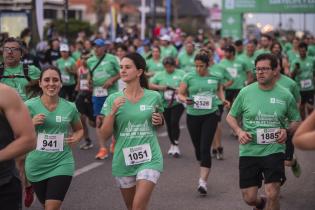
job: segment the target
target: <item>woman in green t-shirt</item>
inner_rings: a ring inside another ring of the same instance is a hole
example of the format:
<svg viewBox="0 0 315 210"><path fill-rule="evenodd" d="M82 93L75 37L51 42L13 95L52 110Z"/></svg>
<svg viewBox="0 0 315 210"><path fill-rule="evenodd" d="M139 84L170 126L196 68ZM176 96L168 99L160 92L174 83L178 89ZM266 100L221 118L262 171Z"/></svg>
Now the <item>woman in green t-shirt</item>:
<svg viewBox="0 0 315 210"><path fill-rule="evenodd" d="M120 77L126 84L126 88L109 96L105 102L101 113L105 115L101 130L103 135L103 139L107 139L113 134L116 140L115 150L112 165L112 174L115 176L117 184L120 188L122 194L126 205L128 209L147 209L148 204L151 194L163 168L163 159L157 137L156 126L163 125L164 120L161 113L164 111L160 94L158 92L147 89L147 81L145 75L146 65L145 61L141 55L137 53L129 53L121 61Z"/></svg>
<svg viewBox="0 0 315 210"><path fill-rule="evenodd" d="M152 59L151 57L148 61L147 59L147 64L148 72L146 74L149 78L158 72L162 72L164 69L162 62L161 54L161 50L159 46L153 46L152 49Z"/></svg>
<svg viewBox="0 0 315 210"><path fill-rule="evenodd" d="M211 146L219 119L220 113L218 109L219 101L220 99L226 105L230 104L225 99L223 92L223 87L220 83L220 78L209 73L208 69L210 61L208 55L204 53L198 53L195 58L195 62L196 72L193 72L186 74L179 88L179 100L187 104L187 126L195 151L196 158L200 163L200 173L199 184L197 189L201 195L207 195L207 182L211 166Z"/></svg>
<svg viewBox="0 0 315 210"><path fill-rule="evenodd" d="M27 178L31 183L40 202L46 209L60 209L62 202L69 187L74 173L74 161L72 152L70 146L78 142L83 137L83 130L78 111L73 103L67 101L58 95L62 86L61 78L61 74L58 68L53 66L49 66L42 70L39 81L28 89L34 92L41 92L40 96L31 99L25 102L33 119L33 123L35 127L37 135L37 145L35 150L27 154L25 165L25 169Z"/></svg>

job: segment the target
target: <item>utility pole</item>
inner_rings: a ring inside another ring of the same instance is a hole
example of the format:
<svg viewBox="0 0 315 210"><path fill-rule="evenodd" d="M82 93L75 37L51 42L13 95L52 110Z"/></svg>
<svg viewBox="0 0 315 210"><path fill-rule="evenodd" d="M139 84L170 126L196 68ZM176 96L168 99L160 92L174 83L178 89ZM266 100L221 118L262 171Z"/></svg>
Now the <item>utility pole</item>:
<svg viewBox="0 0 315 210"><path fill-rule="evenodd" d="M151 6L152 21L152 39L154 36L154 32L153 34L156 24L156 0L151 0L150 4L151 2L150 8Z"/></svg>
<svg viewBox="0 0 315 210"><path fill-rule="evenodd" d="M65 39L67 39L68 33L68 0L65 0L64 7L64 12L65 26L65 30L64 35Z"/></svg>

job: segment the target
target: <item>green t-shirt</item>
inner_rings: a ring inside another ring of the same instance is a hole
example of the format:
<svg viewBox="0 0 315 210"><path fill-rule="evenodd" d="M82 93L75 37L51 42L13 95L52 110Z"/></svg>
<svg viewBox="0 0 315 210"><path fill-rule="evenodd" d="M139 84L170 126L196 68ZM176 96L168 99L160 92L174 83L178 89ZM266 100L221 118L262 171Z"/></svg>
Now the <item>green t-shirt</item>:
<svg viewBox="0 0 315 210"><path fill-rule="evenodd" d="M255 59L256 59L255 55L252 55L250 58L247 53L244 53L238 57L238 60L242 61L245 65L245 69L246 67L247 71L251 71L254 75L255 73Z"/></svg>
<svg viewBox="0 0 315 210"><path fill-rule="evenodd" d="M94 73L91 72L98 62L100 58L98 58L95 56L92 57L87 60L87 64L91 74L93 75L92 77L93 87L94 89L98 87L102 87L107 80L112 77L117 75L119 72L120 67L117 59L114 55L107 53L106 54L102 61L101 62L93 72ZM118 91L118 84L116 81L115 84L108 88L108 94L111 94Z"/></svg>
<svg viewBox="0 0 315 210"><path fill-rule="evenodd" d="M255 58L256 58L260 55L262 54L271 53L271 51L267 49L262 49L264 48L256 50L254 54Z"/></svg>
<svg viewBox="0 0 315 210"><path fill-rule="evenodd" d="M127 100L126 103L119 108L115 116L114 131L114 136L116 140L115 151L112 163L112 172L113 176L133 176L143 169L153 169L162 172L163 168L163 158L158 141L156 130L156 126L152 125L152 113L156 107L159 112L163 112L162 100L160 95L158 92L144 89L144 96L136 103L132 103ZM111 112L113 103L116 98L120 96L124 96L124 92L120 91L109 96L103 106L101 113L106 116ZM142 159L142 163L135 164L138 159ZM151 160L145 159L150 157L151 153ZM138 148L130 149L132 147L136 147ZM134 153L131 152L133 149Z"/></svg>
<svg viewBox="0 0 315 210"><path fill-rule="evenodd" d="M177 49L172 45L169 45L165 47L163 46L161 46L161 57L162 59L166 57L170 57L170 56L174 58L176 58L178 53Z"/></svg>
<svg viewBox="0 0 315 210"><path fill-rule="evenodd" d="M28 180L32 182L37 182L55 176L63 175L72 176L74 172L74 161L72 151L68 144L64 142L63 145L63 151L49 152L43 151L38 140L37 144L38 150L36 149L28 153L25 162L25 169ZM39 125L35 126L36 132L38 137L43 134L48 135L62 135L66 138L71 130L71 125L77 123L80 119L79 114L74 104L60 97L58 105L54 111L49 111L43 104L40 97L36 97L25 102L25 103L29 110L31 117L33 117L38 114L44 114L46 117L43 125ZM47 148L53 146L55 142L47 140L48 144Z"/></svg>
<svg viewBox="0 0 315 210"><path fill-rule="evenodd" d="M162 59L161 59L157 62L152 58L148 60L147 61L147 67L149 72L153 72L155 73L164 71L164 67L162 61Z"/></svg>
<svg viewBox="0 0 315 210"><path fill-rule="evenodd" d="M28 97L26 94L25 87L29 82L26 78L2 78L1 80L0 78L0 82L5 84L15 89L21 97L23 101L25 101L29 98ZM9 67L6 67L3 75L5 76L12 75L24 75L23 70L23 66L24 65L20 64L19 65L13 68ZM28 76L33 80L39 79L41 71L36 67L32 65L29 65L28 68Z"/></svg>
<svg viewBox="0 0 315 210"><path fill-rule="evenodd" d="M294 69L296 64L299 63L300 67L300 70L294 78L298 85L300 89L300 91L307 91L314 90L314 82L313 78L314 78L315 65L315 61L314 59L310 57L306 57L305 59L298 58L292 62L290 69L292 72Z"/></svg>
<svg viewBox="0 0 315 210"><path fill-rule="evenodd" d="M296 82L290 78L282 74L280 74L280 77L278 81L277 80L277 84L281 85L283 87L289 91L293 96L295 98L296 102L300 102L301 98L299 90L299 88Z"/></svg>
<svg viewBox="0 0 315 210"><path fill-rule="evenodd" d="M287 42L286 44L285 42L284 49L283 47L284 53L288 54L286 53L291 50L293 47L292 43L291 42Z"/></svg>
<svg viewBox="0 0 315 210"><path fill-rule="evenodd" d="M227 88L228 90L233 89L241 89L245 86L245 82L247 79L247 71L249 71L249 69L246 69L246 68L245 64L241 61L237 59L231 60L223 59L219 64L220 66L228 71L233 79L233 84L229 87Z"/></svg>
<svg viewBox="0 0 315 210"><path fill-rule="evenodd" d="M277 128L286 128L286 122L300 121L300 117L295 100L290 92L281 86L276 84L272 90L264 90L260 89L257 82L256 82L242 89L233 104L229 114L236 118L242 117L243 130L250 133L252 135L252 139L249 143L240 145L240 156L265 156L276 153L285 153L285 144L272 143L268 144L258 144L258 139L264 140L265 139L270 139L271 134L266 135L266 129Z"/></svg>
<svg viewBox="0 0 315 210"><path fill-rule="evenodd" d="M219 100L217 95L217 91L220 84L220 78L214 75L210 75L201 77L198 73L192 72L185 75L183 79L183 83L187 85L187 89L188 97L194 100L194 105L187 105L187 114L197 116L209 114L215 112L218 108Z"/></svg>
<svg viewBox="0 0 315 210"><path fill-rule="evenodd" d="M308 56L313 57L315 57L315 45L313 44L311 45L309 45L308 48Z"/></svg>
<svg viewBox="0 0 315 210"><path fill-rule="evenodd" d="M187 50L184 50L180 52L178 56L179 66L181 69L188 73L189 72L190 72L194 71L195 67L194 59L196 54L196 52L192 52L194 53L192 55L188 55L186 51Z"/></svg>
<svg viewBox="0 0 315 210"><path fill-rule="evenodd" d="M76 61L80 58L81 54L81 52L77 50L78 51L73 52L71 56L72 56L72 58Z"/></svg>
<svg viewBox="0 0 315 210"><path fill-rule="evenodd" d="M71 68L75 67L75 60L71 57L70 57L66 60L62 58L59 58L56 62L56 66L60 69L62 81L64 86L66 86L75 85L76 83L74 74L72 74L66 71L65 68Z"/></svg>
<svg viewBox="0 0 315 210"><path fill-rule="evenodd" d="M294 50L289 50L287 53L288 61L291 65L292 67L292 62L300 57L298 52L292 51Z"/></svg>
<svg viewBox="0 0 315 210"><path fill-rule="evenodd" d="M185 74L185 72L181 70L177 69L172 73L171 74L166 71L160 72L155 75L150 80L151 83L163 86L168 86L176 89L177 87L178 89L179 85L183 78ZM160 91L161 96L163 99L163 105L165 108L169 107L169 104L172 99L172 94L175 92L171 90L167 90L165 91ZM173 102L171 107L172 107L179 104L178 103L176 99L176 95L174 95Z"/></svg>

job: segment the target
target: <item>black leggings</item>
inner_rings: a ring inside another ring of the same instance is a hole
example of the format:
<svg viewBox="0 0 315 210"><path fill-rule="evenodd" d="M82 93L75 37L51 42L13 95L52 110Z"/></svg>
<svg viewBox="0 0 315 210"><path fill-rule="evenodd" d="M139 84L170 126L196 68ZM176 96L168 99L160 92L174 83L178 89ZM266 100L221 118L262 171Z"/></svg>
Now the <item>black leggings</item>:
<svg viewBox="0 0 315 210"><path fill-rule="evenodd" d="M51 177L47 179L37 182L31 182L37 197L41 204L45 204L46 199L47 200L56 200L63 201L71 183L72 177L73 176L68 176L62 175L64 176L59 176Z"/></svg>
<svg viewBox="0 0 315 210"><path fill-rule="evenodd" d="M0 209L9 210L21 210L22 208L22 190L21 181L17 178L13 176L9 182L5 184L0 186Z"/></svg>
<svg viewBox="0 0 315 210"><path fill-rule="evenodd" d="M62 86L61 90L59 96L60 94L60 98L61 97L68 100L72 102L75 100L76 94L75 89L75 85L67 85L69 86L63 85L65 86Z"/></svg>
<svg viewBox="0 0 315 210"><path fill-rule="evenodd" d="M215 133L219 118L219 117L216 111L215 113L199 116L195 116L187 114L187 123L188 129L192 142L194 146L196 158L200 162L200 166L203 167L211 168L211 147L212 143Z"/></svg>
<svg viewBox="0 0 315 210"><path fill-rule="evenodd" d="M163 114L164 114L165 122L166 122L167 132L170 140L173 145L176 145L175 141L178 141L179 139L180 131L179 122L182 114L184 110L184 106L182 104L178 104L178 105L168 108L166 108Z"/></svg>

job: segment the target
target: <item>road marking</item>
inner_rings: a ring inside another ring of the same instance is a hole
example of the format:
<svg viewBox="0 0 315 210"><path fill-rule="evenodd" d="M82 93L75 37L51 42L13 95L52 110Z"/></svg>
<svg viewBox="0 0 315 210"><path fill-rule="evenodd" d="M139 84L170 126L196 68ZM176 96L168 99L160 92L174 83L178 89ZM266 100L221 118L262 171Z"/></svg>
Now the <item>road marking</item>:
<svg viewBox="0 0 315 210"><path fill-rule="evenodd" d="M75 171L74 176L75 177L76 177L91 170L100 166L104 164L103 162L94 162L92 163L87 165Z"/></svg>
<svg viewBox="0 0 315 210"><path fill-rule="evenodd" d="M167 136L167 132L161 132L163 133L159 133L158 136L159 137L166 137ZM187 127L184 125L180 125L180 129L183 129Z"/></svg>

